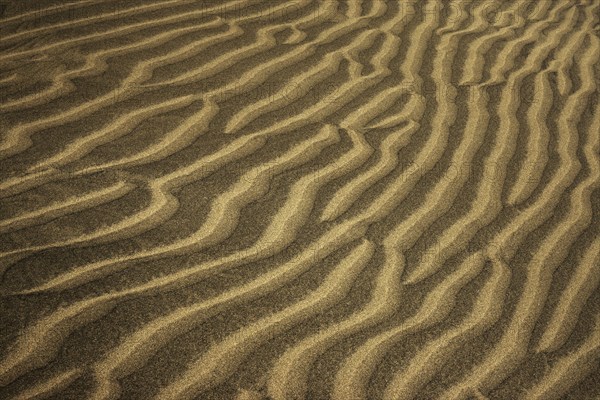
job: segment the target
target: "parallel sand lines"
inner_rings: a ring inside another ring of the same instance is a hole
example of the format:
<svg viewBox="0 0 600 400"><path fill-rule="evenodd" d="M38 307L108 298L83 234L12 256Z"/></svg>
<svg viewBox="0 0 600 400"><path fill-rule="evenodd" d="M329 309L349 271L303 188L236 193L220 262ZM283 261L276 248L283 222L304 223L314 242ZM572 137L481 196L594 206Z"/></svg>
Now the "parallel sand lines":
<svg viewBox="0 0 600 400"><path fill-rule="evenodd" d="M110 187L62 201L37 210L19 215L12 218L0 221L0 233L3 233L19 229L36 224L41 224L57 217L93 207L103 203L112 201L125 195L129 192L134 189L134 185L123 182L120 182Z"/></svg>
<svg viewBox="0 0 600 400"><path fill-rule="evenodd" d="M428 226L448 209L462 186L466 182L467 176L463 174L458 174L452 179L446 179L439 181L430 193L423 206L399 225L394 231L396 251L403 252L410 248ZM364 355L367 354L371 361L371 368L375 368L378 358L385 353L377 348L382 342L393 343L390 338L399 336L391 334L395 329L382 335L388 338L384 341L381 337L376 337L373 342L366 344L365 347L360 347L357 353L362 355L361 361L350 364L342 375L352 374L352 379L341 378L336 390L336 398L366 398L365 387L371 371L365 370L365 365ZM485 115L482 117L479 112L472 112L474 120L469 122L465 132L465 136L454 156L457 160L466 160L470 163L470 158L475 154L482 141L482 133L487 123ZM467 268L478 269L472 265L482 264L481 255L476 255L466 261ZM446 302L451 296L447 292L443 297ZM426 300L428 305L425 309L436 309ZM472 103L477 109L479 106L479 100ZM440 287L444 289L444 283Z"/></svg>
<svg viewBox="0 0 600 400"><path fill-rule="evenodd" d="M182 3L190 0L161 0L155 3L116 10L107 13L85 18L75 20L71 20L63 23L55 24L38 28L30 29L20 32L4 35L0 39L0 45L6 42L22 40L26 38L44 34L50 32L54 32L57 30L66 29L91 24L96 22L125 17L169 7Z"/></svg>
<svg viewBox="0 0 600 400"><path fill-rule="evenodd" d="M333 337L343 335L344 330L347 334L364 328L375 321L388 314L394 309L398 296L397 284L390 282L399 271L404 263L403 257L401 254L402 246L411 245L401 233L408 232L414 232L406 227L414 224L410 218L407 223L400 224L384 241L386 260L376 288L376 293L381 293L380 296L374 296L368 306L360 313L323 333L322 337L328 337L328 347L332 345ZM290 387L285 384L271 386L272 394L278 398L302 398L303 385L301 377L299 383L293 383ZM353 387L348 391L342 391L349 387L343 383L333 396L340 399L349 396L362 398L361 387ZM434 117L434 125L436 127L435 121L443 121L439 127L448 126L452 123L446 120L452 118L451 113L440 103L441 112ZM445 61L436 60L433 67L438 67L437 71L441 71ZM440 79L443 83L443 76L440 72L435 78L438 85ZM448 41L450 42L454 36L450 34ZM285 374L279 373L280 381ZM291 389L290 393L284 394L287 389ZM439 138L438 142L443 143L444 139ZM446 47L449 43L439 44ZM419 216L415 216L413 220L418 220ZM393 267L396 263L400 264L395 268ZM442 186L448 183L443 182Z"/></svg>
<svg viewBox="0 0 600 400"><path fill-rule="evenodd" d="M33 107L37 105L43 104L76 90L76 86L71 83L72 78L78 78L99 75L105 71L108 67L107 60L111 57L126 54L130 51L137 51L158 46L185 34L194 32L206 28L202 25L185 28L179 28L161 34L142 41L131 44L92 53L85 56L86 60L84 65L78 69L62 72L53 76L51 86L40 93L35 93L13 100L0 104L0 111L6 112ZM42 167L36 165L37 169Z"/></svg>
<svg viewBox="0 0 600 400"><path fill-rule="evenodd" d="M485 65L485 56L495 43L500 40L516 36L515 31L525 26L527 20L525 15L522 14L526 7L527 3L516 2L508 9L503 11L501 16L510 21L510 23L498 30L489 34L483 35L473 41L469 46L467 57L465 61L460 85L466 85L475 84L481 81ZM482 24L486 15L480 14L475 17L481 19ZM538 3L545 6L551 3L546 1L542 1ZM483 7L483 11L488 11L488 7Z"/></svg>
<svg viewBox="0 0 600 400"><path fill-rule="evenodd" d="M189 142L189 129L202 132L207 127L208 123L217 111L216 106L212 102L210 106L203 108L199 114L195 114L190 118L176 130L169 133L162 142L151 147L150 149L124 160L119 160L115 163L121 165L143 159L154 158L159 159L174 152L179 148L185 147ZM39 251L48 248L72 245L77 243L90 242L99 238L107 236L114 238L113 233L118 232L118 227L109 227L107 230L96 232L86 237L79 238L76 242L72 241L65 243L58 243L26 249L22 249L3 254L5 256L9 256L15 254L29 253L33 251ZM265 131L254 133L253 136L267 136L282 132ZM92 171L88 170L79 171L80 174L93 172L108 167L104 166L92 167ZM373 74L380 75L385 68L379 66ZM390 51L391 47L381 49L388 53L387 58L391 57ZM352 60L348 60L353 62L357 69L360 70L360 65ZM135 216L131 218L140 223L139 217ZM251 79L255 80L254 75L245 74ZM371 77L367 77L365 83L366 85ZM204 124L204 127L198 126L198 122ZM347 52L352 52L353 44ZM218 92L227 92L224 88ZM175 146L175 150L171 150L171 146ZM365 37L368 41L368 31ZM201 114L205 111L208 115ZM146 212L151 211L148 209L142 212ZM160 182L156 185L160 187ZM360 46L360 40L357 46ZM339 63L339 59L336 61L332 60ZM184 143L180 143L183 139Z"/></svg>
<svg viewBox="0 0 600 400"><path fill-rule="evenodd" d="M600 281L598 271L600 267L600 240L597 239L587 250L582 259L569 283L560 299L558 304L555 309L551 319L537 347L539 351L554 351L559 349L573 331L576 323L589 297L598 286Z"/></svg>
<svg viewBox="0 0 600 400"><path fill-rule="evenodd" d="M564 96L570 89L572 84L567 71L572 62L575 51L580 48L586 32L594 24L594 8L590 7L586 11L586 18L585 23L576 35L571 36L561 51L551 63L550 69L536 75L533 91L533 96L529 99L532 103L527 116L528 123L531 133L528 140L525 160L516 181L509 194L508 199L509 204L516 205L526 200L537 186L540 180L548 159L547 150L549 137L546 123L552 103L552 94L548 78L551 71L557 71L556 77L559 91Z"/></svg>
<svg viewBox="0 0 600 400"><path fill-rule="evenodd" d="M191 277L194 272L194 270L191 271L187 271L181 276L177 276L177 275L169 277L165 279L160 279L154 282L151 282L147 285L149 289L161 287L172 284L169 282L175 282L180 281L184 277L189 276ZM43 328L44 325L49 325L46 323L42 323L37 326L41 329L42 334L45 335L48 333L46 329ZM14 365L21 365L21 369L27 362L18 356L16 360L21 359L21 361L17 361L18 364ZM25 348L30 346L34 342L30 339L23 341ZM336 237L344 236L337 233L331 232L334 234L328 236L333 236L332 238L334 241ZM72 311L76 314L77 316L81 310L79 306L78 309ZM133 291L135 292L144 291L143 286ZM361 230L355 229L353 234L360 234ZM235 261L239 261L239 259L244 257L241 255L237 255ZM40 333L33 333L36 331L32 331L32 335L36 336ZM63 321L63 317L58 317L58 321ZM393 196L393 193L389 193L387 197ZM200 267L196 270L201 271L204 269ZM374 207L372 212L379 208L378 207ZM347 229L342 229L341 232L343 233ZM16 356L18 353L12 353ZM274 239L270 239L271 243ZM31 354L34 352L26 352ZM219 263L223 265L223 262ZM11 361L11 365L14 361ZM39 341L38 339L34 341Z"/></svg>
<svg viewBox="0 0 600 400"><path fill-rule="evenodd" d="M267 192L271 181L276 175L303 164L316 157L320 151L338 141L339 137L333 127L327 126L316 136L293 148L281 157L254 168L242 175L232 187L214 200L213 205L205 221L200 228L189 236L169 244L141 252L89 264L52 279L48 282L35 290L59 290L74 285L81 284L94 277L112 272L117 268L123 268L126 262L162 257L189 251L197 251L212 244L218 243L228 237L236 227L241 209ZM181 171L177 171L153 182L156 198L152 207L143 211L154 216L164 213L171 214L177 207L177 200L169 191L173 181L182 180ZM109 234L113 235L118 232L114 227L108 227ZM124 228L131 229L131 223ZM134 220L140 220L138 215Z"/></svg>
<svg viewBox="0 0 600 400"><path fill-rule="evenodd" d="M52 79L52 86L41 93L37 93L5 103L0 105L0 110L9 111L44 103L61 96L75 89L71 82L72 79L85 76L98 75L107 68L106 59L131 52L154 47L175 39L180 36L203 29L202 25L182 28L175 28L171 30L138 42L95 52L85 55L86 61L84 65L78 69L65 71L55 75ZM221 69L255 53L263 52L275 46L275 41L272 33L285 29L285 24L267 28L258 32L259 40L247 47L254 51L237 51L229 56L229 64L218 57L213 63L219 68L210 68L206 65L202 67L203 74L215 69ZM186 14L163 18L154 21L150 24L135 24L142 29L147 29L153 26L168 24L191 19L195 15L201 16L210 15L205 11L190 14ZM296 21L291 25L295 28L299 26L306 28L328 18L333 10L332 2L327 9L316 16L310 14ZM242 18L241 22L250 18ZM153 85L143 85L147 88Z"/></svg>
<svg viewBox="0 0 600 400"><path fill-rule="evenodd" d="M46 398L58 393L69 385L82 374L83 371L75 369L73 370L69 370L59 375L32 387L28 388L11 399L15 400L22 400L41 399Z"/></svg>
<svg viewBox="0 0 600 400"><path fill-rule="evenodd" d="M180 327L200 323L198 316L208 312L219 312L229 305L240 302L276 289L288 281L298 276L312 265L328 255L317 247L307 249L288 263L256 280L210 300L181 310L145 327L136 333L135 340L126 342L114 353L119 355L115 359L110 358L101 364L98 368L99 379L101 383L101 387L109 383L114 387L114 383L105 381L115 379L115 370L124 371L123 364L140 363L140 349L144 355L156 348L157 340L153 337L162 331L163 342L182 331L167 330L167 326L175 326ZM295 224L296 229L305 222L298 216L309 213L318 188L341 173L360 164L369 153L360 142L360 137L355 135L354 139L359 141L356 153L346 155L335 164L307 176L299 181L291 190L291 194L304 192L303 196L290 196L290 200L282 208L275 217L263 236L272 244L286 232L288 239L282 239L288 242ZM125 353L119 349L130 349L130 343L135 343L138 353L129 350ZM99 388L99 392L104 393L106 389Z"/></svg>
<svg viewBox="0 0 600 400"><path fill-rule="evenodd" d="M381 288L381 295L385 296L384 298L389 299L390 294L394 292L395 290L389 287L391 277L397 277L392 280L397 280L399 271L392 261L380 276L379 285ZM403 186L404 180L398 179L396 185L382 198L377 202L383 202L388 203L388 207L394 207L389 202L390 197L398 197L396 194L399 188L398 185ZM381 210L380 204L369 208L366 218L372 218L376 217L380 218L384 215L379 215ZM363 216L357 220L359 221L353 221L349 224L343 224L345 225L356 226L352 228L354 235L359 234L364 229L357 229L359 224L360 225L364 224L365 216ZM349 232L350 229L344 227L337 232L333 230L326 236L332 236L331 240L339 241L340 236L345 232ZM395 307L388 301L386 306L383 311L386 315ZM397 198L396 202L400 200Z"/></svg>
<svg viewBox="0 0 600 400"><path fill-rule="evenodd" d="M523 35L519 38L508 43L497 56L497 62L492 66L489 74L490 78L487 84L493 84L506 81L505 75L514 64L516 59L519 55L521 50L528 44L540 39L540 36L545 37L542 33L548 26L559 19L559 15L570 7L571 2L561 2L559 6L552 9L551 14L535 23L530 24ZM573 7L570 12L574 12Z"/></svg>
<svg viewBox="0 0 600 400"><path fill-rule="evenodd" d="M559 399L568 393L569 389L577 384L589 374L592 373L600 358L600 318L596 316L594 329L590 336L572 353L566 355L559 359L537 385L530 389L528 391L524 398L534 400Z"/></svg>
<svg viewBox="0 0 600 400"><path fill-rule="evenodd" d="M415 60L421 60L424 49L423 35L431 35L431 26L421 25L421 29L414 37L417 44L410 48L415 52L407 54L406 63L402 63L401 70L405 79L400 87L409 88L409 92L416 91L404 108L403 112L388 118L373 127L379 128L388 127L410 121L408 127L401 130L402 136L406 135L401 142L389 135L382 145L386 145L382 150L385 157L370 171L350 182L335 195L324 210L322 217L324 221L335 219L349 208L355 199L371 185L391 171L396 165L394 154L398 151L397 146L406 144L411 134L419 127L414 121L419 121L424 111L424 99L419 89L422 83L417 74L420 64ZM477 28L472 27L456 32L452 32L452 35L446 36L446 41L439 47L449 47L456 50L457 39L462 35L470 33ZM455 90L449 83L441 84L440 97L454 96ZM385 102L393 101L402 91L396 90L385 98ZM438 65L446 65L452 52L448 52L445 59L440 59ZM364 118L364 112L356 113L359 120L351 123L356 124L360 122L360 118ZM451 32L449 27L439 28L439 32ZM450 20L458 26L462 19ZM480 6L475 12L479 13L486 7ZM388 147L387 139L395 141ZM417 164L417 169L421 166ZM382 107L373 107L377 109Z"/></svg>
<svg viewBox="0 0 600 400"><path fill-rule="evenodd" d="M200 122L207 126L218 109L216 101L222 101L240 93L240 89L249 90L263 83L268 72L274 72L299 60L299 56L307 56L301 52L293 52L291 57L287 55L272 62L273 68L266 68L264 64L259 66L259 71L254 69L245 73L239 81L207 94L197 96L205 101L205 107L189 119L176 130L166 137L164 141L156 144L140 154L112 162L89 167L79 172L81 174L88 174L113 168L150 162L154 160L158 160L170 154L169 147L165 148L169 143L173 153L195 140L197 136L204 132L196 124ZM254 54L254 46L261 51L268 50L274 42L273 34L281 27L265 28L265 40L259 40L256 46L252 45L250 50L237 51L230 56L225 54L225 60L218 58L213 64L214 68L206 65L204 71L211 71L210 76L229 67L234 62L238 62ZM127 92L127 88L112 91L105 99L110 100L111 93L122 99ZM40 168L53 160L62 160L66 156L62 153L34 168ZM327 12L308 22L316 23L330 14L332 8L327 8ZM137 65L136 70L144 69L146 65L156 66L157 59L155 58L145 64ZM115 129L115 122L107 124L107 129ZM171 61L170 55L158 59ZM331 36L323 35L326 41L332 40ZM124 121L137 115L135 111L133 116L123 117ZM15 186L19 187L19 179L15 178ZM29 180L31 176L24 176L23 180ZM259 36L264 33L261 29ZM102 102L100 106L108 102ZM185 51L189 56L189 51Z"/></svg>
<svg viewBox="0 0 600 400"><path fill-rule="evenodd" d="M500 119L497 136L491 152L484 164L484 169L482 178L478 185L476 200L470 205L471 210L446 230L433 246L436 256L424 262L407 277L407 281L414 282L421 281L439 270L447 259L464 247L468 243L478 230L490 223L503 207L500 199L503 187L502 183L505 179L507 166L515 150L518 131L520 123L516 117L516 112L521 102L518 89L525 76L538 69L544 59L556 44L560 36L558 29L553 36L542 42L544 46L537 47L529 56L524 64L520 69L509 76L507 84L503 88L499 105L500 110L506 110L498 113ZM565 33L568 20L566 18L562 25L563 29L561 33ZM571 23L575 14L573 9L571 13ZM493 240L491 245L496 246L498 242Z"/></svg>
<svg viewBox="0 0 600 400"><path fill-rule="evenodd" d="M155 57L138 64L121 86L89 102L77 106L65 111L41 120L17 126L6 133L0 146L0 159L12 156L30 147L32 143L30 137L35 132L55 126L59 126L92 113L103 107L114 103L115 99L136 93L140 93L142 89L137 85L150 77L152 70L162 63L172 62L172 56L189 56L190 52L195 51L199 52L207 47L241 35L242 31L234 25L231 25L229 30L222 34L212 36L198 42L195 42L165 56ZM219 20L205 24L206 27L219 25L223 22Z"/></svg>
<svg viewBox="0 0 600 400"><path fill-rule="evenodd" d="M115 162L88 168L78 172L78 174L87 174L119 166L130 165L160 159L186 146L194 140L198 134L202 133L219 108L210 101L199 113L195 114L173 131L166 136L164 140L156 144L145 151L128 158L122 159ZM62 163L67 162L75 155L81 155L84 149L89 149L100 140L108 140L112 137L122 135L136 125L136 120L139 120L154 109L150 108L145 110L134 112L108 125L105 132L99 132L75 143L69 148L46 162L41 164L39 168L43 168L54 159ZM158 107L167 110L173 106L178 107L187 105L194 99L190 95L179 100L168 102ZM90 238L81 238L78 242L90 241L94 238L105 236L104 232L97 232ZM257 82L253 70L245 75L255 81L252 83L257 86L261 81ZM19 252L27 252L35 250L40 250L44 247L39 247L35 249L24 249ZM227 88L218 91L218 93L228 93L228 86ZM21 183L16 179L15 187ZM45 247L56 247L56 243ZM59 245L68 245L69 243L57 244ZM211 93L205 97L212 97ZM162 56L159 60L165 60ZM138 218L134 217L138 222Z"/></svg>
<svg viewBox="0 0 600 400"><path fill-rule="evenodd" d="M557 350L564 342L572 331L587 299L597 287L600 280L600 275L597 271L600 267L600 239L596 239L589 247L584 254L560 300L544 333L538 344L538 350L543 351ZM598 157L600 146L600 137L592 134L589 142L583 150L591 173L586 180L586 184L579 187L579 195L589 195L590 191L600 187L600 164ZM593 121L590 127L591 133L600 130L600 111L597 106Z"/></svg>
<svg viewBox="0 0 600 400"><path fill-rule="evenodd" d="M374 248L369 242L365 242L354 251L347 259L343 260L341 266L324 279L322 286L305 298L292 306L282 311L271 315L240 331L236 332L213 348L209 349L205 355L194 363L179 380L163 389L156 398L161 399L179 398L183 399L194 398L198 392L207 387L213 386L230 374L234 372L241 359L248 356L254 348L268 341L270 337L293 326L342 300L350 291L353 281L371 256Z"/></svg>
<svg viewBox="0 0 600 400"><path fill-rule="evenodd" d="M2 292L0 310L22 318L0 333L0 398L184 399L318 399L515 398L539 399L594 398L600 389L579 384L597 371L600 357L599 334L600 241L597 237L600 144L598 0L532 1L398 1L238 0L197 2L188 0L141 0L126 4L112 0L87 0L62 4L46 2L0 20L0 87L8 93L0 104L0 170L0 203L20 212L0 219ZM204 216L183 215L206 187ZM82 99L79 92L103 76L107 85ZM114 221L108 226L92 218L107 209ZM59 141L37 154L45 133ZM242 246L233 242L248 231L256 238ZM44 77L36 70L38 61L53 65ZM405 340L412 344L407 357L395 350ZM85 223L85 234L73 234L73 223ZM472 361L460 357L471 350L482 352ZM35 276L51 261L53 273ZM36 277L34 283L16 277L21 273ZM180 223L189 224L183 236L176 232Z"/></svg>
<svg viewBox="0 0 600 400"><path fill-rule="evenodd" d="M19 13L10 17L0 19L1 23L5 24L35 20L43 16L47 16L64 11L73 10L78 8L101 3L105 1L107 2L112 0L83 0L79 1L69 2L62 4L46 7L34 8L34 10L28 11L23 13Z"/></svg>
<svg viewBox="0 0 600 400"><path fill-rule="evenodd" d="M66 148L59 153L41 162L37 163L33 169L35 171L46 170L50 168L59 168L81 158L85 155L90 153L95 148L127 134L134 128L150 117L159 115L191 105L195 99L193 95L188 95L154 105L138 109L131 113L126 114L97 131L80 139L75 140L67 145Z"/></svg>
<svg viewBox="0 0 600 400"><path fill-rule="evenodd" d="M552 280L552 273L564 259L570 246L583 230L591 221L591 206L589 198L590 186L598 185L598 177L592 175L577 187L571 194L569 209L564 222L551 232L533 255L528 267L522 296L518 300L514 314L500 341L485 360L472 371L466 379L445 393L445 398L462 398L468 389L474 387L487 391L503 380L525 357L530 336L541 311ZM559 133L566 136L559 143L559 151L563 151L567 166L559 172L560 178L556 184L547 188L562 191L560 180L566 183L571 182L579 169L575 152L577 138L572 132L574 126L573 122L579 119L580 112L576 104L584 102L586 97L595 88L592 65L596 63L600 54L600 38L590 37L590 49L581 65L583 83L579 91L570 97L559 120ZM506 246L509 236L501 235L498 241L498 248L512 253L517 245ZM588 132L588 138L595 134ZM507 256L498 254L502 259ZM522 215L530 217L528 213Z"/></svg>
<svg viewBox="0 0 600 400"><path fill-rule="evenodd" d="M480 292L470 314L459 326L447 331L443 335L427 344L411 361L402 372L397 373L386 389L384 399L412 399L426 383L433 378L435 373L441 369L452 357L454 352L465 343L491 327L499 318L503 308L503 302L510 279L510 269L499 260L492 260L493 269L492 275ZM469 395L476 395L472 391Z"/></svg>
<svg viewBox="0 0 600 400"><path fill-rule="evenodd" d="M63 338L55 335L55 346L49 346L41 339L53 334L59 328L71 331L90 318L96 318L112 308L117 301L160 289L179 282L186 284L185 278L192 278L195 274L197 279L222 269L231 268L253 258L267 257L283 249L293 241L295 231L303 224L311 208L318 189L321 185L363 162L369 151L360 136L352 135L356 145L356 152L350 154L324 170L319 170L301 180L291 189L293 194L302 193L302 196L293 196L277 213L259 241L251 249L195 267L191 270L185 270L180 274L171 275L125 291L108 294L79 302L58 311L42 319L24 334L19 342L19 346L12 356L2 361L1 365L7 372L30 367L33 358L42 358L42 362L46 362L57 349L56 347ZM310 266L321 257L335 250L324 245L314 246L278 270L264 276L258 281L240 290L241 294L261 293L258 289L265 290L265 282L273 285L275 281L295 276ZM227 294L214 300L214 305L231 301L231 296ZM45 344L46 350L52 349L45 357L40 355L41 350L36 344ZM64 280L75 280L80 276L84 279L90 279L75 272L72 276L66 276ZM331 127L327 127L326 132L334 133ZM299 218L299 214L304 214L304 218ZM239 293L232 298L240 297ZM321 248L326 249L324 254Z"/></svg>
<svg viewBox="0 0 600 400"><path fill-rule="evenodd" d="M328 330L308 338L304 340L288 351L278 360L273 370L269 384L269 391L273 399L301 398L305 395L309 371L317 356L350 331L337 328ZM482 255L478 254L465 261L456 273L447 278L436 290L428 295L418 313L406 321L398 331L393 333L390 331L385 335L389 338L402 333L407 334L439 321L453 308L452 300L458 290L480 272L483 265ZM364 372L373 368L380 361L378 355L384 354L382 346L373 346L375 341L378 345L384 339L378 336L364 345L347 360L338 373L332 397L338 399L360 399L366 396L365 391L370 374Z"/></svg>
<svg viewBox="0 0 600 400"><path fill-rule="evenodd" d="M239 20L261 19L260 11L253 14L246 15L234 21L226 23L221 19L205 23L205 27L213 27L223 23L229 27L226 32L208 37L206 39L193 42L165 55L145 60L137 65L123 81L119 87L85 104L70 109L41 121L17 126L9 131L0 145L0 159L14 155L32 146L30 136L36 132L77 119L96 111L105 106L114 103L115 99L123 100L136 94L140 94L145 89L140 85L152 76L152 71L160 66L167 65L186 59L204 50L210 46L238 37L243 34L243 29L238 26ZM302 0L301 4L306 4L309 0ZM277 7L285 9L283 5ZM209 103L209 107L214 106Z"/></svg>
<svg viewBox="0 0 600 400"><path fill-rule="evenodd" d="M527 138L526 151L525 158L518 174L508 196L508 203L511 205L517 205L528 199L539 184L548 161L548 147L550 136L546 122L548 119L552 104L553 96L549 80L550 71L546 70L536 75L534 84L532 104L527 113L527 123L530 133Z"/></svg>
<svg viewBox="0 0 600 400"><path fill-rule="evenodd" d="M146 22L135 23L118 28L111 29L106 31L73 38L56 42L26 50L15 52L8 52L0 56L0 63L9 61L53 50L62 49L83 44L88 42L117 37L135 32L139 30L151 27L155 25L162 25L168 23L179 22L186 19L199 18L209 15L215 15L221 12L225 12L229 9L240 11L237 7L241 5L245 6L255 1L239 0L234 2L230 2L222 6L192 11L188 11L180 15L160 19L156 19ZM190 0L179 0L177 1L184 2ZM217 21L221 18L216 17Z"/></svg>

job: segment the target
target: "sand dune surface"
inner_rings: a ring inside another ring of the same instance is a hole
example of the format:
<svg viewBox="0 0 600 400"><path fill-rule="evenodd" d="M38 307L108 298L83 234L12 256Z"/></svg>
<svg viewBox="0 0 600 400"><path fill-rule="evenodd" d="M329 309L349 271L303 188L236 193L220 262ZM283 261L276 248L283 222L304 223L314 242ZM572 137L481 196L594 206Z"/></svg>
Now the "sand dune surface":
<svg viewBox="0 0 600 400"><path fill-rule="evenodd" d="M398 400L403 399L600 399L600 0L78 0L8 1L0 1L0 399Z"/></svg>

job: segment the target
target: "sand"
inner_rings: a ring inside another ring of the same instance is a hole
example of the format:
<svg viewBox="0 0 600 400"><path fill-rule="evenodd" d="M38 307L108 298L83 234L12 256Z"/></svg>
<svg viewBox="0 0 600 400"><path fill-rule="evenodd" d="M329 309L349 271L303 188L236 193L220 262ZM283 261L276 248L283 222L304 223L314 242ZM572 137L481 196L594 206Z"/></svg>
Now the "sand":
<svg viewBox="0 0 600 400"><path fill-rule="evenodd" d="M410 0L134 0L0 1L0 399L231 399L235 400L500 399L600 399L600 4L598 0Z"/></svg>

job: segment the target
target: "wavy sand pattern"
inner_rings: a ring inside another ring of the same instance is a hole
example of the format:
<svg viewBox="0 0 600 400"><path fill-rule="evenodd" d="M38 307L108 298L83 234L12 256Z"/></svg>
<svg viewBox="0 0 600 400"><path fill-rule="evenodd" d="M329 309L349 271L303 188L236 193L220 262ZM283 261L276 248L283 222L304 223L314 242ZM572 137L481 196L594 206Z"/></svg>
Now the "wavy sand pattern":
<svg viewBox="0 0 600 400"><path fill-rule="evenodd" d="M231 399L235 400L500 399L600 399L600 0L136 0L0 1L0 399Z"/></svg>

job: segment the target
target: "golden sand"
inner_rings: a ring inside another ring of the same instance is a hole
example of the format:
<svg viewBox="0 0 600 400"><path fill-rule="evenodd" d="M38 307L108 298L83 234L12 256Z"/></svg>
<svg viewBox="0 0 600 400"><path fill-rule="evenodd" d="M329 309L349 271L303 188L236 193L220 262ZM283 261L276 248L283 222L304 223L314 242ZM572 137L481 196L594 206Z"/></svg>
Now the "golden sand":
<svg viewBox="0 0 600 400"><path fill-rule="evenodd" d="M0 399L210 399L215 400L600 399L600 0L134 0L0 1Z"/></svg>

